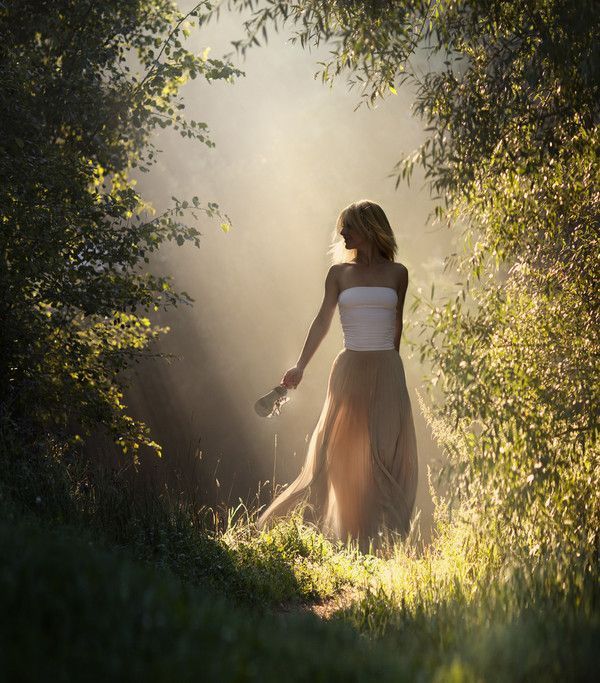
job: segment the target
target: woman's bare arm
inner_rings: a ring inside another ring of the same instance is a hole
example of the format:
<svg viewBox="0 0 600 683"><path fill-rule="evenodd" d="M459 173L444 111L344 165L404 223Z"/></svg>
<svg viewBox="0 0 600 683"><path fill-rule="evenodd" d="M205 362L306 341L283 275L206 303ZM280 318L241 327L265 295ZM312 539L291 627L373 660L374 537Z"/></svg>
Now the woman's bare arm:
<svg viewBox="0 0 600 683"><path fill-rule="evenodd" d="M295 366L304 370L330 328L331 322L336 309L339 292L338 276L338 268L334 264L328 271L325 282L325 291L323 300L320 309L311 324L301 354Z"/></svg>
<svg viewBox="0 0 600 683"><path fill-rule="evenodd" d="M400 269L400 280L397 292L398 296L395 333L394 338L394 348L399 352L400 341L403 327L403 310L406 292L408 285L408 271L405 266L402 265Z"/></svg>
<svg viewBox="0 0 600 683"><path fill-rule="evenodd" d="M285 373L281 381L283 386L296 388L302 378L304 370L328 331L336 308L339 293L338 272L337 266L333 264L328 271L325 282L325 294L319 311L312 322L301 353L296 365Z"/></svg>

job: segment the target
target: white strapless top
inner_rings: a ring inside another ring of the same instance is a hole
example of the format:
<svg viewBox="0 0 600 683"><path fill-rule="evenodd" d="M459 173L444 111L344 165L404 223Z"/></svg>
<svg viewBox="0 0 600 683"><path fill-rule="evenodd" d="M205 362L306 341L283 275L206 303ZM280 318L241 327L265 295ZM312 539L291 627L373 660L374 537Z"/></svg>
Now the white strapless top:
<svg viewBox="0 0 600 683"><path fill-rule="evenodd" d="M396 290L390 287L374 286L354 286L343 290L338 297L339 314L344 336L344 347L353 350L383 350L394 349L394 340L396 320L396 310L398 299Z"/></svg>

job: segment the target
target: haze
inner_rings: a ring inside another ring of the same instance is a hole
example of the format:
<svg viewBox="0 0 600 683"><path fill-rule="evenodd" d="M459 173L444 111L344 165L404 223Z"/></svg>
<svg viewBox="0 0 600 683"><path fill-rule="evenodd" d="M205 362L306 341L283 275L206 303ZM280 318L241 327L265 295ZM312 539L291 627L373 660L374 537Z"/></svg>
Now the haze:
<svg viewBox="0 0 600 683"><path fill-rule="evenodd" d="M172 204L171 195L188 200L196 194L204 205L214 200L232 220L232 229L225 234L216 220L201 219L201 248L166 246L154 266L175 276L175 285L195 298L194 307L182 307L154 317L171 328L154 349L179 356L179 360L146 362L137 366L127 398L132 413L146 420L165 452L162 464L145 457L143 467L168 469L171 480L200 503L237 505L239 499L251 503L263 481L262 503L270 501L274 466L277 485L289 483L301 470L309 437L316 424L324 401L331 362L344 344L338 315L281 415L269 419L259 418L252 408L257 398L271 389L298 358L310 324L321 303L329 261L326 252L337 215L348 203L366 197L382 205L395 231L399 248L397 258L409 268L410 280L404 311L405 328L410 324L413 294L442 279L443 258L452 249L446 229L425 222L433 206L419 178L409 187L388 176L401 155L414 149L423 137L420 121L411 117L411 96L401 88L371 111L364 106L353 112L360 94L348 88L342 76L331 89L312 77L329 48L308 51L287 42L291 30L270 31L267 47L255 47L235 64L247 74L232 84L192 80L183 87L187 117L207 122L214 149L165 130L155 140L162 153L151 173L138 175L138 189L160 211ZM420 476L416 507L421 510L422 535L427 538L432 514L425 464L439 456L419 409L416 393L423 381L423 370L403 339L401 346L418 437ZM211 46L210 57L220 58L243 33L241 14L222 12L219 21L194 31L190 42L197 53ZM408 333L417 338L418 328Z"/></svg>

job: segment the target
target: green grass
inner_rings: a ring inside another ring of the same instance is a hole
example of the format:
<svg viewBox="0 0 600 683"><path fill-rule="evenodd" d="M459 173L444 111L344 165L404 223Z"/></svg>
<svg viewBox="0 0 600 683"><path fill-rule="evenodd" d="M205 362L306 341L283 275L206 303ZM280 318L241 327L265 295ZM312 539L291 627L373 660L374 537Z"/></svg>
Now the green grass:
<svg viewBox="0 0 600 683"><path fill-rule="evenodd" d="M241 505L224 513L217 524L214 511L189 505L169 495L137 490L127 478L107 477L51 458L0 458L0 497L3 521L0 525L3 672L22 680L36 680L52 669L57 680L73 680L82 672L93 681L127 677L148 680L269 680L582 681L595 679L600 626L597 575L582 571L583 564L573 558L567 569L548 558L522 566L511 564L486 543L473 543L472 529L448 521L440 507L433 543L419 552L409 544L391 546L384 558L361 554L356 547L333 544L295 515L260 534L255 527L255 512ZM356 598L325 622L292 607L333 598L348 587ZM281 603L293 608L290 614L279 613Z"/></svg>
<svg viewBox="0 0 600 683"><path fill-rule="evenodd" d="M123 548L132 558L169 570L186 582L224 593L235 602L260 608L295 602L324 599L335 594L342 586L355 583L369 572L370 560L351 547L334 546L313 528L302 525L297 518L292 518L268 532L257 534L254 522L256 515L243 506L225 512L225 524L215 524L215 510L183 502L164 491L159 494L146 488L136 489L136 480L83 467L77 464L70 467L46 457L33 458L29 456L17 460L0 459L0 495L22 510L32 512L42 519L69 525L94 534L94 538L108 546Z"/></svg>
<svg viewBox="0 0 600 683"><path fill-rule="evenodd" d="M297 680L396 680L403 674L392 653L363 639L347 624L327 625L313 615L287 617L262 614L234 604L224 596L200 590L180 580L168 571L130 560L129 554L97 547L93 541L65 526L52 528L35 518L5 517L0 526L0 608L2 615L0 634L3 680L74 680L215 681L280 681L291 675Z"/></svg>

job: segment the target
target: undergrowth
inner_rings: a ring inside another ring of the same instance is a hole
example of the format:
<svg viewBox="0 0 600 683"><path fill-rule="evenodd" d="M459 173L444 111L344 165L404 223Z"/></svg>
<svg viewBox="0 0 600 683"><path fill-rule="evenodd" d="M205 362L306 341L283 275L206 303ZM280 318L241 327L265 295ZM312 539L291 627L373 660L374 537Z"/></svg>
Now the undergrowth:
<svg viewBox="0 0 600 683"><path fill-rule="evenodd" d="M185 680L202 669L206 680L254 680L287 677L335 680L517 681L593 680L600 629L597 576L581 569L591 564L574 558L567 573L564 564L538 558L525 566L511 564L466 524L453 520L438 499L434 536L428 547L409 541L392 545L380 556L362 554L355 545L329 542L313 525L303 524L300 511L259 533L255 524L257 512L242 503L223 512L185 502L169 493L141 489L135 477L93 469L76 461L67 466L59 457L5 454L0 459L0 498L4 513L0 534L4 604L3 637L11 654L2 666L17 669L40 640L43 646L26 670L35 678L33 666L51 663L67 677L86 659L112 658L112 664L98 664L98 672L120 671L152 680ZM292 607L333 599L345 588L352 589L353 602L341 604L327 623Z"/></svg>

